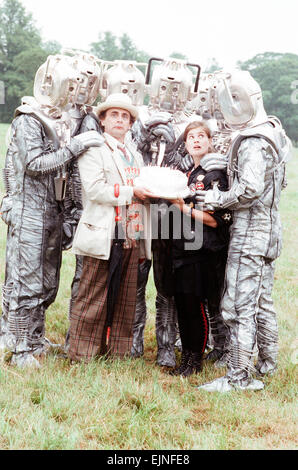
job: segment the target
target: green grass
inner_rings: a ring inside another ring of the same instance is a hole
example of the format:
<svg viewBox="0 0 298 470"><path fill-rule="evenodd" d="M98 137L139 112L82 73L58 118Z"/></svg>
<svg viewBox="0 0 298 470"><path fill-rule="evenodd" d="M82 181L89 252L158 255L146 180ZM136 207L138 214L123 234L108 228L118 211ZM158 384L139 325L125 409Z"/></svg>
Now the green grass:
<svg viewBox="0 0 298 470"><path fill-rule="evenodd" d="M0 449L219 449L293 449L297 447L297 395L296 370L298 343L295 327L297 307L298 262L298 230L296 222L298 210L297 181L298 150L288 166L289 186L282 194L281 209L284 228L284 245L282 255L277 262L274 291L274 298L280 326L280 354L278 374L266 381L266 388L260 392L233 392L226 395L210 394L196 390L196 386L223 374L207 364L202 373L187 380L170 376L155 365L156 343L154 335L154 286L151 276L147 292L149 317L145 335L145 356L138 360L92 361L88 364L71 365L67 359L62 359L52 354L45 359L41 371L21 371L2 362L0 372ZM68 327L67 313L71 282L74 270L74 258L70 251L63 255L60 287L56 302L48 309L46 325L47 337L55 342L62 343ZM0 278L4 281L6 226L0 221ZM0 167L3 167L5 148L3 139L8 127L0 124ZM1 181L0 192L3 196L3 186Z"/></svg>

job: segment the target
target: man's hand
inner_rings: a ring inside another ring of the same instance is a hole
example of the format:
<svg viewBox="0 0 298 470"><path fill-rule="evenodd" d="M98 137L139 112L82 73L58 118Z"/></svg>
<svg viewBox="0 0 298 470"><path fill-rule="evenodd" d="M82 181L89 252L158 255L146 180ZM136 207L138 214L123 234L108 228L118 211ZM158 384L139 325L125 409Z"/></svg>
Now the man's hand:
<svg viewBox="0 0 298 470"><path fill-rule="evenodd" d="M143 201L150 197L156 197L152 192L145 188L141 187L134 187L133 189L133 193L135 197Z"/></svg>

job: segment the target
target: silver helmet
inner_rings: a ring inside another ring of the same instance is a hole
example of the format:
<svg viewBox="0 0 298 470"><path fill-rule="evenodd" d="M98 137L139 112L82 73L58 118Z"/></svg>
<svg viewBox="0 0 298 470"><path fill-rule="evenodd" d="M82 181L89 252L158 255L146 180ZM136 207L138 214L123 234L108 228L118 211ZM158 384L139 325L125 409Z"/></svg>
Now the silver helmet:
<svg viewBox="0 0 298 470"><path fill-rule="evenodd" d="M84 53L76 54L69 59L71 65L74 69L76 73L76 79L77 85L71 93L71 102L78 105L87 105L92 106L99 94L100 81L102 72L102 67L98 63L98 59L94 56Z"/></svg>
<svg viewBox="0 0 298 470"><path fill-rule="evenodd" d="M112 65L112 67L105 70L102 76L100 91L102 98L105 99L110 95L116 93L122 93L129 96L133 105L138 106L143 105L145 92L145 76L137 66L143 66L148 64L139 63L128 60L118 60L111 63L107 63L107 65Z"/></svg>
<svg viewBox="0 0 298 470"><path fill-rule="evenodd" d="M208 119L213 118L220 113L220 109L218 104L217 95L216 91L220 74L220 71L215 73L203 73L200 78L199 89L197 95L193 101L193 105L197 114L199 114L204 119Z"/></svg>
<svg viewBox="0 0 298 470"><path fill-rule="evenodd" d="M218 82L217 89L217 97L219 106L225 120L231 128L240 129L246 127L251 127L266 122L268 118L264 108L261 88L248 71L237 70L234 72L225 74Z"/></svg>
<svg viewBox="0 0 298 470"><path fill-rule="evenodd" d="M195 110L196 114L200 115L203 119L208 120L209 127L212 127L213 131L217 131L222 130L226 128L226 123L219 104L218 99L218 91L217 93L218 86L221 80L226 77L225 73L221 71L217 71L212 73L203 73L200 78L199 88L198 93L192 103L193 109Z"/></svg>
<svg viewBox="0 0 298 470"><path fill-rule="evenodd" d="M77 82L74 70L69 63L69 57L62 55L50 55L47 59L45 63L40 66L35 75L34 88L34 96L37 102L41 105L63 109L69 104L71 95L77 87Z"/></svg>
<svg viewBox="0 0 298 470"><path fill-rule="evenodd" d="M95 100L98 95L100 76L100 69L93 56L83 55L79 55L69 56L60 54L55 56L50 55L47 59L45 63L40 66L36 74L34 84L34 97L38 103L45 106L63 109L70 103L72 104L91 105Z"/></svg>
<svg viewBox="0 0 298 470"><path fill-rule="evenodd" d="M156 58L150 58L147 71L146 82L148 86L150 78L151 67L152 61L161 61L160 65L155 66L153 71L149 94L150 94L150 105L159 109L160 110L172 113L184 110L187 104L191 102L197 91L200 72L200 67L196 64L190 64L185 61L179 59L171 58L164 60ZM198 69L195 85L193 85L193 74L188 66L192 66Z"/></svg>

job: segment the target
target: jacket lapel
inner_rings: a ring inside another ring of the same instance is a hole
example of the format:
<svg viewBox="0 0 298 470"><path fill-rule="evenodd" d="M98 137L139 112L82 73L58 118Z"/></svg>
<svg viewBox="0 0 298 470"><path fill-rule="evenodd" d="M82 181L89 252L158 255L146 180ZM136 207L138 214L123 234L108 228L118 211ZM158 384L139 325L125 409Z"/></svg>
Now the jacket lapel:
<svg viewBox="0 0 298 470"><path fill-rule="evenodd" d="M125 144L129 151L133 154L138 167L140 168L140 167L144 166L143 158L142 158L141 154L137 151L136 146L134 143L129 140L127 140L127 141Z"/></svg>
<svg viewBox="0 0 298 470"><path fill-rule="evenodd" d="M118 149L117 146L115 139L111 139L108 134L104 134L105 138L105 142L111 151L114 162L120 174L124 184L126 185L127 180L123 162Z"/></svg>

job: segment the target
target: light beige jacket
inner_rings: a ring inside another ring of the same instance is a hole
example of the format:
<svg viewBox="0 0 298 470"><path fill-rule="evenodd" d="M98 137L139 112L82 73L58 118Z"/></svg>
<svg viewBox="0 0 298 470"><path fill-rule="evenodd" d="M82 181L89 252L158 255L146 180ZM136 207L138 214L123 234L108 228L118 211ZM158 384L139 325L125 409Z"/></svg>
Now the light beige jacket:
<svg viewBox="0 0 298 470"><path fill-rule="evenodd" d="M121 206L130 204L133 196L133 188L127 185L124 164L117 147L118 141L105 132L106 143L101 147L93 147L89 149L79 158L78 163L82 184L83 212L76 231L73 243L73 252L78 255L89 256L100 259L109 260L111 248L115 230L115 206ZM150 204L143 204L144 239L141 240L140 258L151 258L151 237ZM144 167L143 158L131 141L127 141L126 146L135 158L135 166ZM114 194L114 186L117 182L120 187L120 193L117 199Z"/></svg>

